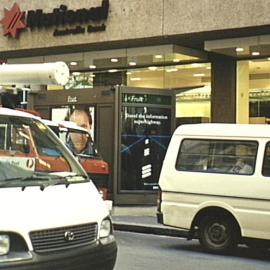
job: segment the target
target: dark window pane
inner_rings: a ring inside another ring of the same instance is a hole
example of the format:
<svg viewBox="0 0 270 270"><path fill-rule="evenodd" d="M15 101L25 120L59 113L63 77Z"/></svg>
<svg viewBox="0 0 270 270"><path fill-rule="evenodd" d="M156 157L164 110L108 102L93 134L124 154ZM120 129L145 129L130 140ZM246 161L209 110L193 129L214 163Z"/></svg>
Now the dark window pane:
<svg viewBox="0 0 270 270"><path fill-rule="evenodd" d="M262 173L265 176L270 176L270 143L267 143L265 151L263 164Z"/></svg>

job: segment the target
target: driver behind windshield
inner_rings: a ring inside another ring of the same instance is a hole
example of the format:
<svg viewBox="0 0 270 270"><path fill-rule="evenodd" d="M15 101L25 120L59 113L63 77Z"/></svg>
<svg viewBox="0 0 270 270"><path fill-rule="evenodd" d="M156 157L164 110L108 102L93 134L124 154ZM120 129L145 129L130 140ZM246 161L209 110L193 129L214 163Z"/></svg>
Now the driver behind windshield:
<svg viewBox="0 0 270 270"><path fill-rule="evenodd" d="M91 155L91 156L96 155L93 145L93 143L90 134L89 134L85 132L81 132L77 131L79 132L71 132L69 133L69 137L67 141L67 145L68 147L74 154L78 154Z"/></svg>
<svg viewBox="0 0 270 270"><path fill-rule="evenodd" d="M76 132L70 132L69 135L68 142L67 140L67 145L73 153L77 154L94 155L95 155L95 152L90 134L86 132L78 131ZM74 122L79 126L83 128L84 128L90 132L92 124L92 118L89 112L90 111L75 109L70 115L68 120Z"/></svg>

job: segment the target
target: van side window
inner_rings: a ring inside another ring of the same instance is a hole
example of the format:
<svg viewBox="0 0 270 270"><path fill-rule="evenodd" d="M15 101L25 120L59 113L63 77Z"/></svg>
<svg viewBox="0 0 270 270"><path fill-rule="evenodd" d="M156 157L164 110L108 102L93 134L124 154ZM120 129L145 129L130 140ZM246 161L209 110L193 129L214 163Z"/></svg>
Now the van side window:
<svg viewBox="0 0 270 270"><path fill-rule="evenodd" d="M26 154L28 154L30 151L30 131L28 126L26 125L11 124L10 126L11 134L10 145L9 150L16 151Z"/></svg>
<svg viewBox="0 0 270 270"><path fill-rule="evenodd" d="M43 138L38 137L35 129L33 127L32 131L32 135L37 149L38 154L42 156L55 157L60 157L63 155L57 150L57 146L55 146L53 142L47 139L48 138L44 136Z"/></svg>
<svg viewBox="0 0 270 270"><path fill-rule="evenodd" d="M184 139L181 144L176 163L176 169L182 171L189 171L219 173L239 174L250 175L254 173L258 144L257 142L253 141L225 140L215 140L193 139Z"/></svg>
<svg viewBox="0 0 270 270"><path fill-rule="evenodd" d="M262 171L263 176L268 176L269 178L270 174L270 143L269 141L266 145L264 156Z"/></svg>

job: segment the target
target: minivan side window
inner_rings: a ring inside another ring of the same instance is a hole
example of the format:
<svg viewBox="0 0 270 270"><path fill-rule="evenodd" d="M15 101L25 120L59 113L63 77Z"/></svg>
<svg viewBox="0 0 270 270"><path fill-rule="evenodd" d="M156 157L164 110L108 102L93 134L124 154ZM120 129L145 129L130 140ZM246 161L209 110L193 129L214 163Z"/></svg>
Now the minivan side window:
<svg viewBox="0 0 270 270"><path fill-rule="evenodd" d="M191 171L213 173L220 173L237 174L250 175L254 173L258 144L256 141L225 140L189 139L184 139L181 144L176 163L176 169L180 171Z"/></svg>
<svg viewBox="0 0 270 270"><path fill-rule="evenodd" d="M270 143L269 141L266 145L264 156L263 163L262 172L263 176L268 176L269 178L270 174Z"/></svg>

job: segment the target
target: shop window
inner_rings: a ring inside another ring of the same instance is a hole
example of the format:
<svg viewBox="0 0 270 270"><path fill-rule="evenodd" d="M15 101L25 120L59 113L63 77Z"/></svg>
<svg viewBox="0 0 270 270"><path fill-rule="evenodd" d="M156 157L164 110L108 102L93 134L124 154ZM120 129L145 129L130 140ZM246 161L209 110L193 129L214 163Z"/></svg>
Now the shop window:
<svg viewBox="0 0 270 270"><path fill-rule="evenodd" d="M270 121L270 85L269 81L270 71L270 61L266 58L262 58L262 59L238 61L237 66L237 115L236 119L237 123L265 124L268 124Z"/></svg>
<svg viewBox="0 0 270 270"><path fill-rule="evenodd" d="M0 127L0 150L6 150L7 144L6 140L7 138L6 134L7 132L7 125L5 124L1 124Z"/></svg>

